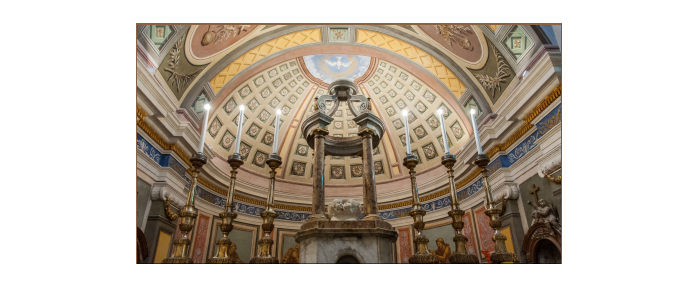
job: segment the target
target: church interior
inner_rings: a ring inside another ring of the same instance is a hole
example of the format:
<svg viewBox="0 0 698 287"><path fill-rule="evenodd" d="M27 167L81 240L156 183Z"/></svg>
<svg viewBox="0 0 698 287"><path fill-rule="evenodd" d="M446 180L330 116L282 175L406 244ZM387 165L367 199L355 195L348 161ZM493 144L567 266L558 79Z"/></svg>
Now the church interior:
<svg viewBox="0 0 698 287"><path fill-rule="evenodd" d="M136 166L137 263L254 264L264 263L285 264L383 263L390 264L562 264L562 148L561 25L521 25L417 24L409 25L329 24L277 25L253 24L207 25L155 24L136 26Z"/></svg>

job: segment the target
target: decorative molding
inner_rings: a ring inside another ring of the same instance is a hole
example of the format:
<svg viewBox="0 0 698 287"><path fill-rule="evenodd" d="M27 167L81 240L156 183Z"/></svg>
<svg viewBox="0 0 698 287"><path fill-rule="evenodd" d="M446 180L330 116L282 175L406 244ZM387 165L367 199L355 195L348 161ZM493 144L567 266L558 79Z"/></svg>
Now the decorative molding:
<svg viewBox="0 0 698 287"><path fill-rule="evenodd" d="M536 163L538 167L537 171L539 176L542 178L546 178L545 174L550 174L557 171L557 170L561 169L561 146L559 146L548 154L540 158Z"/></svg>
<svg viewBox="0 0 698 287"><path fill-rule="evenodd" d="M498 186L493 188L493 192L495 201L501 200L502 197L507 200L515 200L519 198L520 191L517 183L510 181L508 181Z"/></svg>

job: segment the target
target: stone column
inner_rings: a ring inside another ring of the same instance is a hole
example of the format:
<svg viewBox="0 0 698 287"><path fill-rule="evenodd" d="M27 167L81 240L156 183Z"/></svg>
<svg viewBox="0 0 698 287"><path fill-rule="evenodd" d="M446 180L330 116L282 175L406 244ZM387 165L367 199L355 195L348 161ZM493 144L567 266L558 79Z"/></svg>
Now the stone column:
<svg viewBox="0 0 698 287"><path fill-rule="evenodd" d="M313 195L312 200L311 215L308 221L327 221L325 214L325 205L324 180L325 158L325 136L329 134L328 130L321 128L315 128L312 132L314 139L314 149L315 157L314 162Z"/></svg>
<svg viewBox="0 0 698 287"><path fill-rule="evenodd" d="M362 149L363 157L362 156L363 163L363 184L364 190L363 194L364 202L364 214L365 220L381 220L380 216L378 215L376 185L374 176L373 149L372 138L376 133L372 130L367 128L358 133L362 136L363 150Z"/></svg>

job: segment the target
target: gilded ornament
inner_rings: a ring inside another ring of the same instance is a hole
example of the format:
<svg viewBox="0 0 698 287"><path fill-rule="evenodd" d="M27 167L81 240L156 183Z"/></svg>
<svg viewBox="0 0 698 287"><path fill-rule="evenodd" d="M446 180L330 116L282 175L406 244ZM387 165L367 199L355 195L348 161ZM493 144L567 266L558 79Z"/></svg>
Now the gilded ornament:
<svg viewBox="0 0 698 287"><path fill-rule="evenodd" d="M168 220L174 220L178 219L178 214L171 212L170 209L171 202L169 198L169 196L167 196L166 199L164 209L165 207L165 211L166 217Z"/></svg>

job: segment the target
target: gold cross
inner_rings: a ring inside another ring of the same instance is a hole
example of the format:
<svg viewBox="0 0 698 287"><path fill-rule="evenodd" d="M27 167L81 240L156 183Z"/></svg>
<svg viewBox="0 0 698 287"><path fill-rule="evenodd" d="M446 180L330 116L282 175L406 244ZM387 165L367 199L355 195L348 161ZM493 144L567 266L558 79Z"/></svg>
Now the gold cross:
<svg viewBox="0 0 698 287"><path fill-rule="evenodd" d="M538 204L539 198L538 200L537 192L540 190L538 186L537 188L534 183L531 188L530 194L532 194L533 195L535 199L535 203Z"/></svg>

